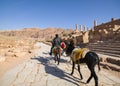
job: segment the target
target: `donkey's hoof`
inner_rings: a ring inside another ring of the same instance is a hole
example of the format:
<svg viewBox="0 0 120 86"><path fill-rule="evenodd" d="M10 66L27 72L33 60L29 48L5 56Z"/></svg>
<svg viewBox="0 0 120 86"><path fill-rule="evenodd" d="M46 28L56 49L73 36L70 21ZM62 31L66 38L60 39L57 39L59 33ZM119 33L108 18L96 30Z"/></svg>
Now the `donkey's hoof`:
<svg viewBox="0 0 120 86"><path fill-rule="evenodd" d="M73 75L73 73L69 74L72 75Z"/></svg>
<svg viewBox="0 0 120 86"><path fill-rule="evenodd" d="M83 78L80 78L81 81Z"/></svg>
<svg viewBox="0 0 120 86"><path fill-rule="evenodd" d="M86 81L86 84L90 82L88 81Z"/></svg>

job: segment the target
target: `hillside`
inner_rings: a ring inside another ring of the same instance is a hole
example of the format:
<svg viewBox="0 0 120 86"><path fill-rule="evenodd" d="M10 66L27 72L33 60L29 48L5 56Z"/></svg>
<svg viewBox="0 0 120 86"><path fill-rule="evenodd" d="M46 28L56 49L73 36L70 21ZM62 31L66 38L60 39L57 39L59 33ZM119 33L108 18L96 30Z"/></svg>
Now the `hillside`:
<svg viewBox="0 0 120 86"><path fill-rule="evenodd" d="M4 31L0 31L1 36L2 35L9 36L13 36L11 37L15 36L19 38L33 38L41 40L50 40L54 38L55 34L59 34L61 36L66 35L72 32L74 30L65 30L61 28L48 28L44 29L36 28L23 28L25 29L18 30L14 30Z"/></svg>
<svg viewBox="0 0 120 86"><path fill-rule="evenodd" d="M23 29L17 30L1 31L0 32L0 62L4 61L8 58L13 57L17 58L15 57L21 57L25 55L27 54L25 53L31 54L32 52L30 51L34 49L34 46L33 46L36 40L39 41L50 41L54 38L55 34L59 34L61 38L64 34L65 36L73 31L74 30L65 30L61 28L48 28L44 29L36 28L25 28Z"/></svg>

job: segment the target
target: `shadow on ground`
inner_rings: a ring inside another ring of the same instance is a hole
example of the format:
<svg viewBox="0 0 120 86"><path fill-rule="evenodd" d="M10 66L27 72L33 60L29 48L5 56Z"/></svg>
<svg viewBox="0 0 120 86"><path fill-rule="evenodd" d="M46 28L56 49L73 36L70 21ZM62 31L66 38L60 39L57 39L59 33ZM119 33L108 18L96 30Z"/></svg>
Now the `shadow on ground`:
<svg viewBox="0 0 120 86"><path fill-rule="evenodd" d="M83 83L85 82L81 82L80 79L77 78L72 76L68 73L65 72L59 68L55 65L52 64L52 66L49 61L53 58L49 59L46 59L51 57L47 57L45 58L38 56L40 57L31 58L34 60L38 60L40 63L41 64L45 66L45 70L47 74L50 74L61 79L63 79L78 86L79 86L79 83ZM67 61L61 60L62 62L66 62ZM59 66L59 65L58 64L58 66Z"/></svg>

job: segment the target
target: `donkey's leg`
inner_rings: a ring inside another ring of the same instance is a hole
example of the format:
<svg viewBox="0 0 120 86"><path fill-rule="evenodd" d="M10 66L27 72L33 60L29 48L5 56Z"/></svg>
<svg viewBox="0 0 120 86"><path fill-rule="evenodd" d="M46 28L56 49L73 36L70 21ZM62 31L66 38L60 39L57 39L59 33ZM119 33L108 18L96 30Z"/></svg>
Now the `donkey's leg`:
<svg viewBox="0 0 120 86"><path fill-rule="evenodd" d="M89 83L92 78L92 72L89 78L88 77L87 83Z"/></svg>
<svg viewBox="0 0 120 86"><path fill-rule="evenodd" d="M96 74L93 66L90 68L89 68L91 72L91 74L87 81L87 83L89 83L93 76L95 81L95 86L98 86L98 78Z"/></svg>
<svg viewBox="0 0 120 86"><path fill-rule="evenodd" d="M56 55L56 60L58 63L58 55Z"/></svg>
<svg viewBox="0 0 120 86"><path fill-rule="evenodd" d="M80 75L80 78L83 79L80 69L80 64L78 64L78 71Z"/></svg>
<svg viewBox="0 0 120 86"><path fill-rule="evenodd" d="M91 63L92 62L88 63L89 62L86 63L91 73L90 77L88 78L87 83L89 83L92 78L93 77L92 72L94 69L92 68L94 68ZM90 61L91 61L91 60L90 59Z"/></svg>
<svg viewBox="0 0 120 86"><path fill-rule="evenodd" d="M72 61L72 70L71 75L73 75L75 66L75 62Z"/></svg>
<svg viewBox="0 0 120 86"><path fill-rule="evenodd" d="M95 72L95 70L92 75L93 75L95 82L95 86L98 86L98 78Z"/></svg>
<svg viewBox="0 0 120 86"><path fill-rule="evenodd" d="M56 62L57 56L55 54L54 58L56 64Z"/></svg>
<svg viewBox="0 0 120 86"><path fill-rule="evenodd" d="M60 55L57 56L58 60L58 64L59 66L60 59Z"/></svg>
<svg viewBox="0 0 120 86"><path fill-rule="evenodd" d="M89 83L93 76L92 73L92 69L90 65L91 64L87 64L88 67L91 73L90 77L88 78L87 83Z"/></svg>
<svg viewBox="0 0 120 86"><path fill-rule="evenodd" d="M56 64L56 55L54 58Z"/></svg>

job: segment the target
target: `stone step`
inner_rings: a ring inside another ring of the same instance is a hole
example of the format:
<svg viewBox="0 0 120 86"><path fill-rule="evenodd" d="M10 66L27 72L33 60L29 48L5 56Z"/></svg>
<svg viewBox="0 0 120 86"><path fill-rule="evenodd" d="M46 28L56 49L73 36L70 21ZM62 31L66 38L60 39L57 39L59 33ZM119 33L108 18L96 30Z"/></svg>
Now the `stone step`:
<svg viewBox="0 0 120 86"><path fill-rule="evenodd" d="M103 68L114 71L120 72L120 66L116 66L116 65L110 63L100 62L100 65L104 67Z"/></svg>
<svg viewBox="0 0 120 86"><path fill-rule="evenodd" d="M114 48L120 48L120 45L115 44L117 45L104 45L94 44L96 45L92 44L90 45L89 43L88 47L101 47Z"/></svg>
<svg viewBox="0 0 120 86"><path fill-rule="evenodd" d="M120 51L109 50L97 49L91 49L89 50L95 51L107 53L110 53L120 55Z"/></svg>
<svg viewBox="0 0 120 86"><path fill-rule="evenodd" d="M104 44L106 43L102 44L97 43L99 44L95 44L91 43L93 44L90 43L89 45L97 45L108 46L112 46L110 45L116 46L116 45L120 46L120 43L114 43L116 44L112 43L114 44L110 43L112 44L109 43L107 44L108 43Z"/></svg>
<svg viewBox="0 0 120 86"><path fill-rule="evenodd" d="M120 58L118 58L114 56L102 55L104 54L97 53L100 58L100 63L104 68L116 71L120 72Z"/></svg>
<svg viewBox="0 0 120 86"><path fill-rule="evenodd" d="M102 47L98 46L100 47L88 47L91 49L98 49L107 50L120 51L120 48L116 47L112 48L110 47L106 47L100 46Z"/></svg>
<svg viewBox="0 0 120 86"><path fill-rule="evenodd" d="M120 57L120 41L116 41L118 42L109 42L95 43L89 43L87 47L91 50L96 52L108 55L113 56Z"/></svg>
<svg viewBox="0 0 120 86"><path fill-rule="evenodd" d="M115 65L120 66L120 58L114 56L110 56L99 53L97 53L99 57L101 62L103 62L110 63Z"/></svg>
<svg viewBox="0 0 120 86"><path fill-rule="evenodd" d="M111 53L102 52L98 51L93 51L104 55L105 55L117 57L118 58L119 57L120 59L120 55L115 54Z"/></svg>
<svg viewBox="0 0 120 86"><path fill-rule="evenodd" d="M91 44L120 44L120 41L116 41L112 42L106 41L108 42L102 42L90 43Z"/></svg>
<svg viewBox="0 0 120 86"><path fill-rule="evenodd" d="M120 41L115 41L117 42L102 42L90 43L88 44L96 44L107 45L105 44L112 45L110 44L116 45L114 44L120 45Z"/></svg>

